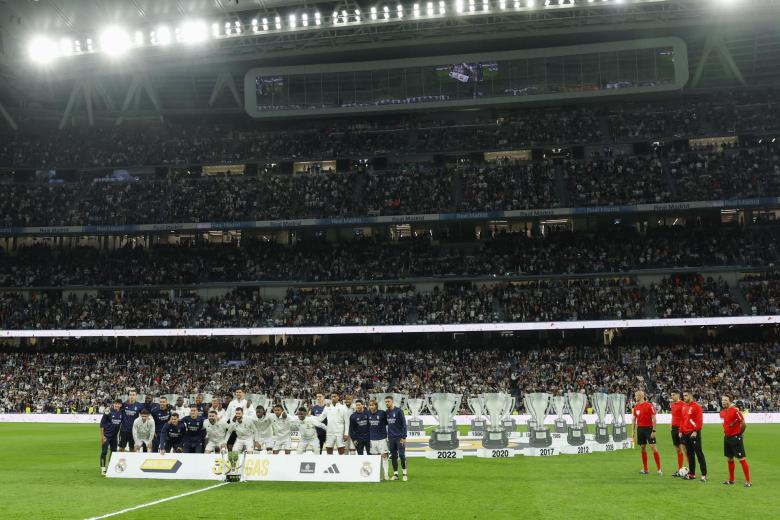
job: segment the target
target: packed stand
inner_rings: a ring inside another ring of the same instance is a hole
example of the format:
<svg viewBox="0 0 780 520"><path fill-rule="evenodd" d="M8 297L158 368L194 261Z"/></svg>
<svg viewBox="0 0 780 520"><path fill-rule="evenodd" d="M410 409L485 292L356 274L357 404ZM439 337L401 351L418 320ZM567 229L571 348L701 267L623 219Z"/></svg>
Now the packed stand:
<svg viewBox="0 0 780 520"><path fill-rule="evenodd" d="M731 289L727 283L722 280L699 274L682 274L665 278L659 283L653 284L650 292L655 303L657 316L661 318L683 318L733 316L743 315L742 307L732 294Z"/></svg>

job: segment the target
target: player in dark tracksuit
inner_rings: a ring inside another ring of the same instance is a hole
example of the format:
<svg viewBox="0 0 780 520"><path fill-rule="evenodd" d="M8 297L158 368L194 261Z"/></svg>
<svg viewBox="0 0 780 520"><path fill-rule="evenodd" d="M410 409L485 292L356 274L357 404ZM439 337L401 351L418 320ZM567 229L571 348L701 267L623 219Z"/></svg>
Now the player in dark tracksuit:
<svg viewBox="0 0 780 520"><path fill-rule="evenodd" d="M172 412L170 421L163 426L160 437L159 452L164 455L167 452L182 452L182 444L184 436L184 426L179 421L178 413Z"/></svg>
<svg viewBox="0 0 780 520"><path fill-rule="evenodd" d="M120 429L118 448L120 452L126 449L132 451L134 446L134 441L132 433L134 420L139 417L141 411L145 408L144 404L137 401L137 393L134 391L130 391L128 401L121 405L122 421Z"/></svg>
<svg viewBox="0 0 780 520"><path fill-rule="evenodd" d="M402 470L402 480L407 481L407 472L405 450L405 444L407 436L407 429L406 420L403 412L399 407L395 406L393 398L390 396L385 397L386 411L386 417L388 428L388 444L393 467L394 474L392 480L398 480L398 459L400 458Z"/></svg>
<svg viewBox="0 0 780 520"><path fill-rule="evenodd" d="M182 447L184 453L203 453L206 435L206 431L204 427L204 418L195 404L190 407L191 415L186 417L181 421L184 428L184 437Z"/></svg>
<svg viewBox="0 0 780 520"><path fill-rule="evenodd" d="M350 417L349 430L349 436L352 440L359 455L368 454L370 449L369 414L362 400L357 400L355 404L355 410Z"/></svg>
<svg viewBox="0 0 780 520"><path fill-rule="evenodd" d="M168 423L174 410L168 404L166 396L160 397L160 405L155 407L150 412L155 422L155 436L153 440L153 451L155 452L159 451L161 431L164 425Z"/></svg>
<svg viewBox="0 0 780 520"><path fill-rule="evenodd" d="M117 449L118 436L122 420L122 414L121 409L122 401L117 399L112 403L112 407L107 411L101 419L100 425L101 435L101 454L100 459L101 473L106 474L106 458L108 451L115 452Z"/></svg>
<svg viewBox="0 0 780 520"><path fill-rule="evenodd" d="M316 402L311 408L311 414L316 417L322 414L324 410L325 406L324 395L321 393L316 393ZM317 428L317 433L319 444L319 451L321 455L326 438L326 430ZM323 425L327 425L327 418L322 423Z"/></svg>

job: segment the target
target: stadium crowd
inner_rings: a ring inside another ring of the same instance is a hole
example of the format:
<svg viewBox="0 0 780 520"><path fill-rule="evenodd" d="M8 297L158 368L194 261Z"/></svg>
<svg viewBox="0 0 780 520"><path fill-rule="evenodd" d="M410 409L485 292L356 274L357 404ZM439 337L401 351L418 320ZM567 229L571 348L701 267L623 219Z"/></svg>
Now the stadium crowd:
<svg viewBox="0 0 780 520"><path fill-rule="evenodd" d="M59 247L46 243L18 247L15 251L0 250L0 287L179 285L213 282L289 281L308 282L406 279L416 277L490 276L602 273L644 269L729 266L764 267L780 263L780 232L772 226L743 229L727 227L707 227L688 229L680 227L657 228L641 233L629 228L617 227L593 232L548 231L544 234L500 233L487 240L464 242L441 240L434 242L427 236L390 242L367 238L336 242L305 238L289 246L247 237L238 243L210 244L154 245L148 248L129 245L109 251L87 246Z"/></svg>
<svg viewBox="0 0 780 520"><path fill-rule="evenodd" d="M141 395L177 394L186 397L199 392L212 395L221 400L241 385L250 393L265 394L273 398L298 397L308 404L317 392L337 391L363 397L372 392L398 391L414 397L441 391L468 395L501 389L518 396L516 410L522 411L522 396L529 392L542 391L557 394L568 391L599 392L619 392L628 395L630 408L634 389L645 389L662 410L668 410L669 393L674 389L691 388L707 411L718 411L720 394L730 390L748 410L780 410L779 345L772 343L683 343L670 345L632 344L617 348L585 345L518 348L515 343L496 348L473 347L453 348L418 347L374 349L357 345L344 349L305 348L301 345L276 348L217 338L178 340L169 344L156 339L147 344L126 343L118 347L113 340L89 342L71 340L37 351L6 348L0 361L0 412L97 412L112 399L136 388ZM464 398L461 412L468 414Z"/></svg>

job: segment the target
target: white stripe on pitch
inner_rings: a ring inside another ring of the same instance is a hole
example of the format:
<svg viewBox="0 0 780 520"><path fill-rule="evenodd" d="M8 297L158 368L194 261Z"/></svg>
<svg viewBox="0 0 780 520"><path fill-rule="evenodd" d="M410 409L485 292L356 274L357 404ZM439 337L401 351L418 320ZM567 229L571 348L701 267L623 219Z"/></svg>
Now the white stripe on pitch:
<svg viewBox="0 0 780 520"><path fill-rule="evenodd" d="M188 496L213 489L226 485L228 482L223 482L204 488L161 499L129 508L99 516L89 518L88 520L98 520L123 514L128 512L147 507L170 501Z"/></svg>

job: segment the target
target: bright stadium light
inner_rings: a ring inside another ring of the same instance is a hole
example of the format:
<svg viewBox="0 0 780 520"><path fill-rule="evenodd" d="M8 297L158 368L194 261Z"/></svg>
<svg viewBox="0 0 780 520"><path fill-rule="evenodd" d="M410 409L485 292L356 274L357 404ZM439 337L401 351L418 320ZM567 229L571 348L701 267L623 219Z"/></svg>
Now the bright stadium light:
<svg viewBox="0 0 780 520"><path fill-rule="evenodd" d="M278 30L282 29L281 18L280 16L276 16L274 22L275 20L275 28Z"/></svg>
<svg viewBox="0 0 780 520"><path fill-rule="evenodd" d="M74 43L74 50L76 53L80 53L82 52L81 43L79 40L75 40Z"/></svg>
<svg viewBox="0 0 780 520"><path fill-rule="evenodd" d="M469 3L469 11L470 13L474 13L476 11L475 0L469 0L468 5Z"/></svg>
<svg viewBox="0 0 780 520"><path fill-rule="evenodd" d="M290 14L288 18L288 23L290 28L296 28L297 24L297 18L295 14Z"/></svg>
<svg viewBox="0 0 780 520"><path fill-rule="evenodd" d="M506 0L500 0L499 3L499 8L502 10L506 10Z"/></svg>
<svg viewBox="0 0 780 520"><path fill-rule="evenodd" d="M462 14L464 10L464 7L463 0L456 0L455 5L455 9L458 14Z"/></svg>
<svg viewBox="0 0 780 520"><path fill-rule="evenodd" d="M374 6L373 5L370 9L370 18L372 21L376 21L377 19L377 8Z"/></svg>
<svg viewBox="0 0 780 520"><path fill-rule="evenodd" d="M400 20L401 19L404 17L404 10L402 5L400 4L398 4L397 9L397 16Z"/></svg>
<svg viewBox="0 0 780 520"><path fill-rule="evenodd" d="M128 34L125 30L115 26L111 26L102 32L100 38L100 46L102 51L111 56L120 56L127 52L131 45L130 39Z"/></svg>
<svg viewBox="0 0 780 520"><path fill-rule="evenodd" d="M201 21L187 21L182 24L180 28L181 40L185 43L193 44L202 42L206 40L208 32L205 22Z"/></svg>
<svg viewBox="0 0 780 520"><path fill-rule="evenodd" d="M212 36L217 39L220 35L220 27L218 23L213 23L211 27L212 31Z"/></svg>
<svg viewBox="0 0 780 520"><path fill-rule="evenodd" d="M42 37L36 37L29 43L28 53L31 60L36 63L41 64L48 64L59 56L60 51L56 43L48 38Z"/></svg>
<svg viewBox="0 0 780 520"><path fill-rule="evenodd" d="M426 7L426 12L428 16L433 16L434 14L434 9L433 2L427 2Z"/></svg>
<svg viewBox="0 0 780 520"><path fill-rule="evenodd" d="M514 0L514 9L521 9L520 0Z"/></svg>
<svg viewBox="0 0 780 520"><path fill-rule="evenodd" d="M535 0L527 0L527 6L530 8L535 6Z"/></svg>
<svg viewBox="0 0 780 520"><path fill-rule="evenodd" d="M59 54L63 56L70 56L73 52L73 41L68 38L64 38L60 40L59 47Z"/></svg>
<svg viewBox="0 0 780 520"><path fill-rule="evenodd" d="M321 24L321 15L319 11L316 11L315 14L315 24L316 26L320 26Z"/></svg>
<svg viewBox="0 0 780 520"><path fill-rule="evenodd" d="M234 25L235 25L235 33L237 34L241 34L242 32L242 27L241 22L237 20Z"/></svg>
<svg viewBox="0 0 780 520"><path fill-rule="evenodd" d="M485 11L490 11L489 0L483 0L482 5L482 10Z"/></svg>
<svg viewBox="0 0 780 520"><path fill-rule="evenodd" d="M172 41L172 35L170 29L166 26L159 26L155 32L156 42L159 45L164 45L162 46L169 45Z"/></svg>
<svg viewBox="0 0 780 520"><path fill-rule="evenodd" d="M354 12L354 17L356 22L361 22L361 12L359 9L355 9Z"/></svg>
<svg viewBox="0 0 780 520"><path fill-rule="evenodd" d="M269 25L268 20L267 18L263 18L262 21L262 25L263 31L268 31L269 29Z"/></svg>
<svg viewBox="0 0 780 520"><path fill-rule="evenodd" d="M338 24L340 20L339 17L337 10L332 13L332 23L334 24Z"/></svg>
<svg viewBox="0 0 780 520"><path fill-rule="evenodd" d="M231 32L231 24L228 22L227 21L224 25L225 33L226 36L230 36Z"/></svg>
<svg viewBox="0 0 780 520"><path fill-rule="evenodd" d="M309 24L308 15L309 14L303 13L301 17L303 27L308 27Z"/></svg>
<svg viewBox="0 0 780 520"><path fill-rule="evenodd" d="M135 33L135 37L134 42L135 46L140 47L144 45L144 35L142 31L136 31Z"/></svg>
<svg viewBox="0 0 780 520"><path fill-rule="evenodd" d="M413 4L413 13L414 17L419 17L420 15L420 7L418 3L414 3L416 4Z"/></svg>
<svg viewBox="0 0 780 520"><path fill-rule="evenodd" d="M93 42L91 38L87 38L86 41L87 52L93 52L94 50L93 46Z"/></svg>
<svg viewBox="0 0 780 520"><path fill-rule="evenodd" d="M444 0L440 0L439 3L439 14L441 15L445 15L446 13L446 4Z"/></svg>

